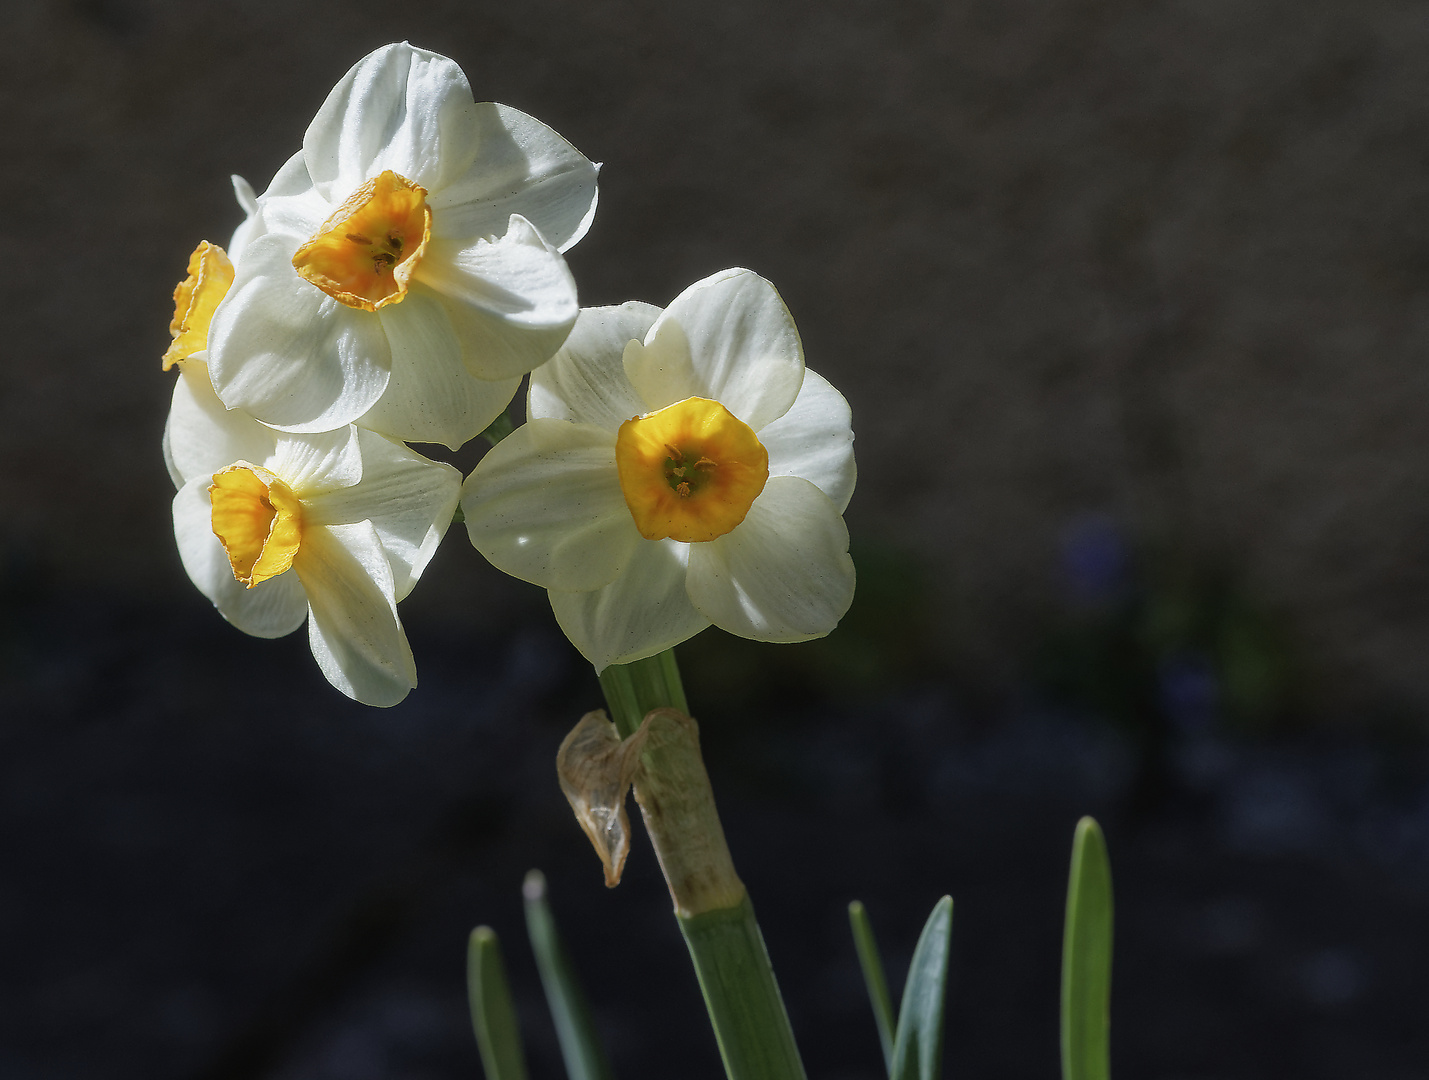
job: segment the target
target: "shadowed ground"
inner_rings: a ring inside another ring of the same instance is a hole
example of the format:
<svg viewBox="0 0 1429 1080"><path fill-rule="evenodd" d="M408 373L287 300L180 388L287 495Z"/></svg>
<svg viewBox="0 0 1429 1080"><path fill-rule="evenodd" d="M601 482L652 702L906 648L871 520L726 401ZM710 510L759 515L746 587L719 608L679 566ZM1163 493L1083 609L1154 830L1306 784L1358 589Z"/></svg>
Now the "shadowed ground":
<svg viewBox="0 0 1429 1080"><path fill-rule="evenodd" d="M689 964L643 831L621 886L610 892L554 781L554 748L580 712L600 701L593 678L544 624L502 638L442 624L412 635L424 682L399 711L364 710L330 691L298 636L278 643L244 639L199 605L98 607L74 598L34 617L28 642L8 652L15 710L0 729L0 949L0 1072L8 1078L437 1078L473 1075L478 1067L463 1000L463 939L474 923L490 922L503 936L536 1075L561 1075L520 917L519 885L526 868L541 866L621 1077L720 1076ZM921 921L944 891L956 897L948 1073L1031 1078L1054 1071L1061 907L1072 827L1080 813L1095 812L1107 827L1118 894L1113 1056L1118 1072L1155 1078L1414 1077L1426 1057L1423 905L1429 892L1429 762L1423 749L1323 737L1237 743L1206 729L1177 733L1152 804L1137 798L1138 753L1108 726L1031 703L973 710L934 680L834 703L758 693L780 707L751 710L709 682L699 638L684 649L708 758L735 859L753 894L812 1076L875 1078L881 1061L843 911L854 896L867 902L898 988Z"/></svg>

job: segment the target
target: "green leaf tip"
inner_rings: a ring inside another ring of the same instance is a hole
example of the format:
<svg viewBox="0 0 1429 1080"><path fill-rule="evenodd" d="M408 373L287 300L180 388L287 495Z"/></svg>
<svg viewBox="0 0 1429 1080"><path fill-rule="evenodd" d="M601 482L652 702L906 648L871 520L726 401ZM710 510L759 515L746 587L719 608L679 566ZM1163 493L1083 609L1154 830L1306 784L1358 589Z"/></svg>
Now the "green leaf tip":
<svg viewBox="0 0 1429 1080"><path fill-rule="evenodd" d="M572 962L567 954L547 899L548 888L545 874L534 868L525 875L522 888L527 929L569 1080L613 1080L614 1075L599 1038L591 1011Z"/></svg>
<svg viewBox="0 0 1429 1080"><path fill-rule="evenodd" d="M950 954L953 902L951 896L944 896L936 904L923 929L914 953L899 1010L898 1021L889 1075L892 1080L939 1080L943 1040L943 1025Z"/></svg>
<svg viewBox="0 0 1429 1080"><path fill-rule="evenodd" d="M868 915L862 901L854 900L848 906L850 925L878 1033L886 1069L891 1071L893 1059L895 1020L884 969Z"/></svg>
<svg viewBox="0 0 1429 1080"><path fill-rule="evenodd" d="M1063 1080L1109 1080L1109 1014L1113 937L1113 892L1108 854L1103 834L1096 820L1088 816L1079 821L1075 830L1068 888L1064 936L1061 1009L1061 1055Z"/></svg>
<svg viewBox="0 0 1429 1080"><path fill-rule="evenodd" d="M487 1080L527 1080L526 1066L515 1012L496 933L488 926L478 926L469 934L467 973L468 996L473 1028Z"/></svg>

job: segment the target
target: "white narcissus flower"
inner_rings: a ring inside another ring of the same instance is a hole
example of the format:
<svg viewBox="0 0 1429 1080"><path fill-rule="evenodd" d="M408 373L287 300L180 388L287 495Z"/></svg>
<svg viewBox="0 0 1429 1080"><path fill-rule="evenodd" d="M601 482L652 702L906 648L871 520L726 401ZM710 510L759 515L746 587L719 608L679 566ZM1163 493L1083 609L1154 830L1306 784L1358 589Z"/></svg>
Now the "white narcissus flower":
<svg viewBox="0 0 1429 1080"><path fill-rule="evenodd" d="M377 434L351 426L310 436L276 432L240 412L227 410L214 393L201 359L183 362L165 433L165 456L178 490L172 508L179 552L188 575L226 619L245 632L260 637L282 637L308 621L312 651L327 680L348 696L370 705L389 706L401 701L416 683L415 665L396 609L427 565L452 517L460 492L460 474Z"/></svg>
<svg viewBox="0 0 1429 1080"><path fill-rule="evenodd" d="M209 330L213 315L231 287L235 276L235 263L240 257L255 223L257 206L252 188L244 178L235 174L231 178L235 196L246 217L232 235L227 251L207 241L201 241L190 256L186 278L176 286L173 295L175 310L170 329L172 341L161 361L165 372L178 363L184 371L189 360L198 361L206 369Z"/></svg>
<svg viewBox="0 0 1429 1080"><path fill-rule="evenodd" d="M579 311L574 282L561 254L585 233L595 209L597 167L553 131L515 108L474 101L466 78L453 61L402 43L381 48L358 63L333 90L306 132L303 149L281 168L242 230L245 246L232 289L213 317L209 362L213 383L222 401L282 430L317 433L354 422L396 438L458 446L488 426L506 408L522 376L554 354Z"/></svg>
<svg viewBox="0 0 1429 1080"><path fill-rule="evenodd" d="M688 287L664 310L638 303L584 310L561 352L531 376L527 422L487 453L464 486L462 503L472 543L500 570L547 588L556 617L568 637L599 670L659 653L711 624L748 639L788 642L820 637L833 629L852 601L855 579L843 514L856 480L848 403L827 381L805 367L797 329L773 285L750 271L735 268Z"/></svg>

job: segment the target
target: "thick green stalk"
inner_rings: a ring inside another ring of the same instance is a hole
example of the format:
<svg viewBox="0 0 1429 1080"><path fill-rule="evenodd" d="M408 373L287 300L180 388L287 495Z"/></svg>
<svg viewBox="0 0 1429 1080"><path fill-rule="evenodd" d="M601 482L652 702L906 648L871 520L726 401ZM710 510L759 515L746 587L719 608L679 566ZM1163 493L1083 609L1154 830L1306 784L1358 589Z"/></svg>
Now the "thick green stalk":
<svg viewBox="0 0 1429 1080"><path fill-rule="evenodd" d="M636 732L647 713L654 708L671 707L688 714L689 710L678 666L672 649L626 665L611 665L598 675L611 718L622 738L627 738Z"/></svg>
<svg viewBox="0 0 1429 1080"><path fill-rule="evenodd" d="M670 651L627 665L612 665L599 675L611 718L623 739L635 734L651 709L677 709L678 720L665 711L651 721L635 781L636 798L675 904L675 913L690 952L729 1080L804 1080L805 1074L753 908L731 862L700 753L696 725L688 718L688 707L674 654Z"/></svg>
<svg viewBox="0 0 1429 1080"><path fill-rule="evenodd" d="M688 946L717 1039L727 1076L732 1080L803 1078L805 1073L753 908L746 895L736 906L676 918Z"/></svg>

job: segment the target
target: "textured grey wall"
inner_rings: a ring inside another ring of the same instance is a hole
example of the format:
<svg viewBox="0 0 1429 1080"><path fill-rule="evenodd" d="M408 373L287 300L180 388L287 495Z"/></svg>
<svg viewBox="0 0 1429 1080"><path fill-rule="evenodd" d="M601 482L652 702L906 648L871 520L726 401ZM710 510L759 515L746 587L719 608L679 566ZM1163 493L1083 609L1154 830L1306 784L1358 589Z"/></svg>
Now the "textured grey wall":
<svg viewBox="0 0 1429 1080"><path fill-rule="evenodd" d="M4 358L0 379L0 540L41 553L61 585L176 595L189 588L172 550L158 441L170 382L159 370L173 286L198 238L224 239L238 218L226 176L240 171L261 190L335 80L368 49L402 37L457 59L480 97L508 102L547 121L605 168L596 225L570 258L585 302L666 301L691 281L728 265L748 265L776 281L800 324L809 360L852 400L862 479L848 519L857 537L918 552L932 566L950 652L1008 672L1053 602L1057 537L1081 513L1108 512L1141 537L1234 565L1258 603L1285 614L1300 640L1313 690L1341 703L1429 705L1429 574L1426 570L1429 374L1423 356L1429 306L1429 10L1410 0L1160 2L1008 0L670 4L613 2L184 4L174 0L23 0L11 9L0 88L6 149L0 173ZM471 553L442 559L434 606L517 604L521 598Z"/></svg>

